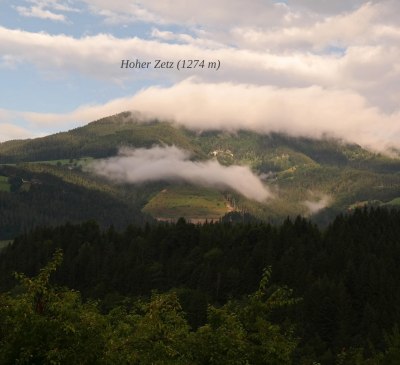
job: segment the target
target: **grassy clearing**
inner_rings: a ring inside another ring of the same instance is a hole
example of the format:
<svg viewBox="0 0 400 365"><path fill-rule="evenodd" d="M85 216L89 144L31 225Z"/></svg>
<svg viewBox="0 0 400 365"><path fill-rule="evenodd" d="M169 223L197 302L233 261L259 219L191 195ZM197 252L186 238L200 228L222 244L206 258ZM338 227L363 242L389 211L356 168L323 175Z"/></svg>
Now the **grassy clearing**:
<svg viewBox="0 0 400 365"><path fill-rule="evenodd" d="M10 186L11 186L8 182L8 177L4 176L0 176L0 191L10 192Z"/></svg>
<svg viewBox="0 0 400 365"><path fill-rule="evenodd" d="M226 201L221 193L211 189L188 186L171 186L163 190L153 197L143 209L143 211L157 218L164 219L176 219L180 217L184 217L188 219L200 220L205 219L217 219L225 214L229 211Z"/></svg>
<svg viewBox="0 0 400 365"><path fill-rule="evenodd" d="M5 240L1 241L0 239L0 252L3 249L9 244L13 242L12 240Z"/></svg>
<svg viewBox="0 0 400 365"><path fill-rule="evenodd" d="M352 204L348 207L348 209L353 210L353 209L362 208L368 206L373 206L377 207L378 206L382 206L391 204L391 202L387 203L383 203L382 201L378 200L369 200L367 201L359 201ZM400 205L400 202L399 203Z"/></svg>
<svg viewBox="0 0 400 365"><path fill-rule="evenodd" d="M383 204L384 205L400 206L400 197L398 197L388 202Z"/></svg>
<svg viewBox="0 0 400 365"><path fill-rule="evenodd" d="M389 207L392 206L400 206L400 197L398 197L391 200L392 201L385 202L385 203L379 200L373 200L357 202L349 206L349 209L352 209L361 208L365 206L372 206L370 205L377 206Z"/></svg>

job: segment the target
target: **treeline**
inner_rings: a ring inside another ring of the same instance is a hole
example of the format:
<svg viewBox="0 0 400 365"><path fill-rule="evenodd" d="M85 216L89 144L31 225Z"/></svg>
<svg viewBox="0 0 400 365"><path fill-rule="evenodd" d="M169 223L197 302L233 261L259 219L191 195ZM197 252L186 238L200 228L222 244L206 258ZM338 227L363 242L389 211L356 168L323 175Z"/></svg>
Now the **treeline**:
<svg viewBox="0 0 400 365"><path fill-rule="evenodd" d="M344 364L362 364L384 354L392 346L399 351L400 337L396 337L396 325L400 323L400 266L396 263L400 255L400 212L381 209L363 209L346 216L338 216L324 232L304 218L288 219L279 227L263 223L211 223L196 225L180 220L175 224L147 225L143 227L129 226L123 233L111 228L103 232L94 221L78 225L69 224L55 228L39 228L16 239L0 256L0 286L3 291L12 289L16 283L11 274L14 270L34 276L59 247L64 251L64 261L54 276L54 282L80 291L84 298L101 298L101 307L106 312L130 298L148 297L153 290L164 292L174 289L187 316L188 322L194 330L207 324L207 305L223 306L230 300L239 299L257 291L259 280L265 267L272 266L271 287L292 287L294 297L303 299L290 309L276 312L272 319L278 323L293 325L299 342L291 357L294 364L311 364L314 360L324 364L335 364L340 360ZM398 343L393 345L391 338L397 338Z"/></svg>

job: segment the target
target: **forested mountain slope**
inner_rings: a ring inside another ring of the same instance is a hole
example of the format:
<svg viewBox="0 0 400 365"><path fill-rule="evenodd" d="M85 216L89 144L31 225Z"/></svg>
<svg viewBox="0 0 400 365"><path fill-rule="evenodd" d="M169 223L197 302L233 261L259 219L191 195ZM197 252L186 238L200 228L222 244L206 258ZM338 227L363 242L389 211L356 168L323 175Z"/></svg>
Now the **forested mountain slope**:
<svg viewBox="0 0 400 365"><path fill-rule="evenodd" d="M77 223L91 219L96 220L103 228L112 225L120 229L133 222L140 224L146 221L152 221L151 217L143 214L137 206L140 199L137 195L123 192L104 182L77 171L63 170L54 166L35 164L13 166L0 166L0 175L8 177L7 190L0 191L0 240L12 239L18 234L29 230L37 226L49 226L69 222Z"/></svg>
<svg viewBox="0 0 400 365"><path fill-rule="evenodd" d="M73 203L84 187L84 194L95 194L91 190L97 191L96 203L105 207L111 204L100 200L118 197L119 201L138 212L142 210L156 218L175 219L180 216L196 220L215 219L232 210L249 213L263 220L278 222L289 216L293 217L299 214L313 217L317 223L327 224L338 213L364 205L398 205L400 194L400 160L368 151L358 146L331 139L295 138L279 134L263 135L248 131L233 133L218 131L194 132L170 123L155 120L144 122L131 113L122 113L96 121L76 129L37 139L0 143L0 188L3 216L8 216L11 208L16 221L26 211L27 195L31 196L33 204L30 208L31 223L21 223L20 228L12 228L12 232L50 222L46 217L53 208L46 206L54 198L38 196L43 187L34 186L24 195L26 187L10 190L10 180L17 176L26 181L34 170L38 180L46 180L40 174L52 175L75 190L72 197L65 199L56 217L81 206ZM194 161L217 160L223 165L245 165L250 167L254 173L262 178L264 183L273 192L273 198L261 203L250 200L231 190L206 191L192 187L188 188L162 181L128 186L102 180L85 170L85 166L95 159L115 156L121 147L140 148L149 148L156 146L175 146L190 153ZM97 218L88 206L86 215L79 207L79 213L66 213L62 221L71 220L71 214L81 218ZM121 227L127 222L114 213L113 223ZM60 199L64 188L53 184ZM101 184L108 194L100 194L97 184ZM14 173L11 166L6 168L5 164L16 164ZM10 235L0 231L0 239ZM191 199L192 204L183 204ZM106 216L105 209L101 214Z"/></svg>

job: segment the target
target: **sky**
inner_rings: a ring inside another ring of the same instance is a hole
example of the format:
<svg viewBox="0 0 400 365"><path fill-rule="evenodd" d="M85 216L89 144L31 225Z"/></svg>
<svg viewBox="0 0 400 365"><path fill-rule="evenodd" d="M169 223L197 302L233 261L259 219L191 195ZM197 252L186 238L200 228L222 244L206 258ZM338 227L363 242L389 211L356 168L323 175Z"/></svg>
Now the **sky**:
<svg viewBox="0 0 400 365"><path fill-rule="evenodd" d="M147 117L163 118L195 130L218 129L232 131L247 129L264 133L283 132L294 136L333 137L379 151L400 147L400 3L396 0L367 1L357 0L250 0L192 0L148 0L144 1L126 0L35 0L13 1L0 0L0 141L41 136L78 127L103 117L125 111L136 111ZM147 67L121 68L123 60L142 65ZM196 68L184 68L195 63L198 59Z"/></svg>

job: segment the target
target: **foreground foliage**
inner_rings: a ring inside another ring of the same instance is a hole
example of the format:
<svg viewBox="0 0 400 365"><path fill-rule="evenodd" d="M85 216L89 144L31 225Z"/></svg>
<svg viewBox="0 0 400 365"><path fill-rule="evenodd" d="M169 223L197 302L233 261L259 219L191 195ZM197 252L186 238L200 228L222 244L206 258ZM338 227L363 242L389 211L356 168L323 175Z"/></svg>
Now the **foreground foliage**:
<svg viewBox="0 0 400 365"><path fill-rule="evenodd" d="M62 288L55 288L48 283L50 275L62 261L62 252L57 250L52 261L35 277L31 279L21 274L17 275L20 285L13 294L0 294L0 363L5 364L173 364L225 364L229 365L252 364L291 364L291 355L296 345L296 341L291 331L285 331L281 326L271 323L269 317L273 310L294 303L289 289L279 288L267 295L267 286L270 270L266 271L259 288L256 292L240 301L231 301L219 308L212 306L208 307L208 321L195 331L191 331L176 294L172 292L163 294L153 293L149 301L137 300L130 305L117 307L103 315L95 302L82 302L79 292Z"/></svg>
<svg viewBox="0 0 400 365"><path fill-rule="evenodd" d="M195 345L189 355L201 359L212 350L216 360L221 352L226 359L229 353L221 350L225 345L224 334L234 342L232 359L243 353L250 364L263 357L258 351L265 351L270 362L273 357L273 349L280 340L279 334L285 333L283 346L278 346L280 356L287 351L286 358L291 358L294 364L307 365L315 362L325 365L348 364L398 364L400 337L396 326L400 325L400 266L397 262L400 255L400 211L380 209L357 210L346 216L339 216L324 232L305 219L287 220L279 227L263 223L209 223L199 226L180 220L175 224L161 224L143 227L131 226L121 233L112 228L103 232L95 222L51 228L39 228L18 238L0 253L0 287L2 291L12 290L18 284L11 276L12 271L24 272L30 276L36 275L60 247L64 253L64 261L52 277L52 283L79 290L86 306L91 306L90 297L99 301L96 311L117 315L120 307L125 308L123 313L135 319L146 314L146 305L175 292L176 303L169 296L171 305L191 329L189 337L205 344L203 348ZM265 267L272 267L272 274L265 289L266 298L273 298L272 292L282 287L293 288L293 296L303 298L296 305L271 309L262 307L256 293ZM124 319L114 330L131 332ZM267 319L261 320L256 313L268 313ZM292 339L298 338L298 344L294 349ZM137 298L143 298L142 307L138 306ZM155 290L165 294L150 294ZM211 335L215 332L220 334L215 338Z"/></svg>

